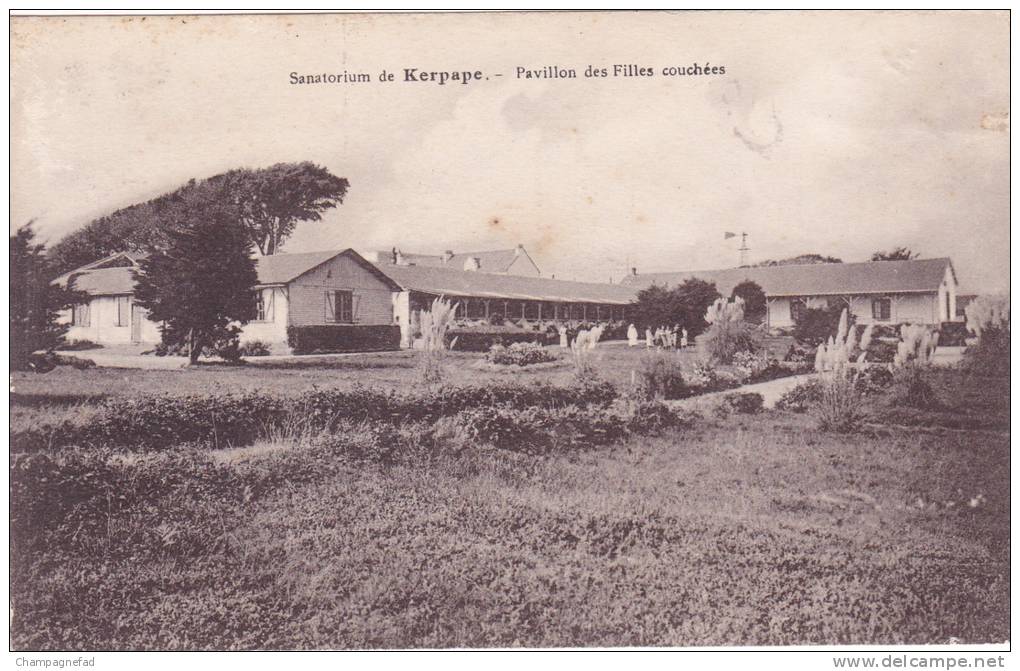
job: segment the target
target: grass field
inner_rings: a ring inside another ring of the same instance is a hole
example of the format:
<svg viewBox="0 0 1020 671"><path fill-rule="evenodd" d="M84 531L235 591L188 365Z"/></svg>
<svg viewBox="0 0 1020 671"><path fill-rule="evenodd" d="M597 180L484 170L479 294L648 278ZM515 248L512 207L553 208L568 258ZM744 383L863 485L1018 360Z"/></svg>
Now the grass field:
<svg viewBox="0 0 1020 671"><path fill-rule="evenodd" d="M999 642L1009 638L1009 380L946 373L937 376L943 408L911 415L876 405L867 429L851 435L821 434L810 416L781 413L702 419L690 428L603 448L541 458L483 448L403 458L392 464L364 463L284 439L235 450L101 457L119 485L104 498L57 469L28 511L12 511L12 648L194 649L801 644ZM68 405L81 393L117 394L254 385L290 390L327 380L406 384L412 360L368 358L359 371L346 363L323 369L154 371L55 371L55 377L15 378L15 386L37 413ZM14 460L12 482L29 479ZM968 430L954 428L965 417Z"/></svg>

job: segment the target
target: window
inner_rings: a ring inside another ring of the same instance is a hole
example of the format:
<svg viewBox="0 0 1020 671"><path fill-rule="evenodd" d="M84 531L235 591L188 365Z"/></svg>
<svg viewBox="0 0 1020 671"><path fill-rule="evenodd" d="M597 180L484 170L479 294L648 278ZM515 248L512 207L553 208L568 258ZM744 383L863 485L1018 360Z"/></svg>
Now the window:
<svg viewBox="0 0 1020 671"><path fill-rule="evenodd" d="M130 297L126 296L118 296L116 299L116 308L114 325L118 327L124 327L129 325L130 315Z"/></svg>
<svg viewBox="0 0 1020 671"><path fill-rule="evenodd" d="M538 302L529 301L524 304L524 318L530 320L535 320L539 319L540 305Z"/></svg>
<svg viewBox="0 0 1020 671"><path fill-rule="evenodd" d="M90 326L90 303L83 303L72 306L72 325L85 327Z"/></svg>
<svg viewBox="0 0 1020 671"><path fill-rule="evenodd" d="M256 298L257 312L255 320L258 321L270 322L274 321L274 293L273 289L264 289L256 292Z"/></svg>
<svg viewBox="0 0 1020 671"><path fill-rule="evenodd" d="M335 290L326 293L326 320L330 322L341 323L353 323L353 292L345 290Z"/></svg>
<svg viewBox="0 0 1020 671"><path fill-rule="evenodd" d="M790 312L791 320L796 323L800 321L804 314L806 309L806 302L802 299L792 299L790 303Z"/></svg>
<svg viewBox="0 0 1020 671"><path fill-rule="evenodd" d="M874 320L879 321L889 321L891 318L891 299L887 298L875 298L872 302L872 315Z"/></svg>

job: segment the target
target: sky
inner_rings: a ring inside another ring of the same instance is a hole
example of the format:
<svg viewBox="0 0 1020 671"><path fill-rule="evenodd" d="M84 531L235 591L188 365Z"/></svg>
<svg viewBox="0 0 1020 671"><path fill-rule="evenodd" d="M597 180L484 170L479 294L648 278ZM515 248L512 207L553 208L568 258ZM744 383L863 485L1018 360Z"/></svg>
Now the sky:
<svg viewBox="0 0 1020 671"><path fill-rule="evenodd" d="M905 245L925 257L950 256L965 290L1007 290L1009 269L1009 29L1007 12L658 12L654 13L530 13L259 16L16 18L11 21L11 230L32 219L41 238L52 243L98 216L229 169L310 160L351 181L350 194L320 222L301 224L284 251L399 248L412 252L472 251L525 245L546 276L590 281L618 280L630 267L645 272L737 266L740 237L725 239L724 232L747 233L751 262L817 252L859 262L875 251ZM404 81L403 69L483 73L469 84ZM368 73L369 83L291 84L292 74ZM611 68L616 64L650 68L653 76L587 78L586 66ZM576 71L576 79L519 79L516 68L536 71L549 66ZM690 66L725 67L725 73L683 76L665 74L665 69ZM396 75L394 82L379 82L383 70Z"/></svg>

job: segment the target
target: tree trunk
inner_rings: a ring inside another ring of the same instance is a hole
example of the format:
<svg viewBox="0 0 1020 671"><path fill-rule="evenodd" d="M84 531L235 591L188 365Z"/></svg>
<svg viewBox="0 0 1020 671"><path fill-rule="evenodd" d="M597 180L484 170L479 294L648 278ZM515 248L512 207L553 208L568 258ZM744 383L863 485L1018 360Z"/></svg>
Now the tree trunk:
<svg viewBox="0 0 1020 671"><path fill-rule="evenodd" d="M200 353L200 349L197 345L197 341L193 328L189 332L189 365L193 365L197 364Z"/></svg>

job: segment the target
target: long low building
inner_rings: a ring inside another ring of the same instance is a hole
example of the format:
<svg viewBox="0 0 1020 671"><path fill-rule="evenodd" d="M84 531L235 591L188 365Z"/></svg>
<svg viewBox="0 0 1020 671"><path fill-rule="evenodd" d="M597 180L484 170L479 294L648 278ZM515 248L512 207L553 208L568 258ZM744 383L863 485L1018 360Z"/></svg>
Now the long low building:
<svg viewBox="0 0 1020 671"><path fill-rule="evenodd" d="M762 288L767 298L767 322L770 327L788 327L794 324L799 311L833 304L846 306L859 323L919 323L932 324L959 320L956 307L957 279L951 260L947 258L895 261L880 261L857 263L828 263L735 268L731 269L639 274L634 269L620 284L637 290L656 285L668 288L694 278L716 283L717 291L728 296L736 285L746 280L753 281Z"/></svg>
<svg viewBox="0 0 1020 671"><path fill-rule="evenodd" d="M457 317L464 320L487 320L498 314L503 319L537 321L622 321L635 290L618 285L574 282L544 278L497 274L443 267L371 263L352 249L292 254L278 254L257 259L258 315L242 329L241 341L259 340L271 345L274 352L287 351L287 327L341 324L355 326L400 326L402 347L410 347L415 335L415 316L441 295L457 304ZM134 300L134 275L142 256L121 252L65 274L53 281L71 285L89 295L89 301L64 312L61 319L70 325L67 338L93 341L102 344L159 342L160 328Z"/></svg>
<svg viewBox="0 0 1020 671"><path fill-rule="evenodd" d="M736 285L748 279L761 286L767 297L767 324L772 327L792 327L800 310L834 304L848 307L860 323L935 323L959 320L956 304L957 279L949 258L918 260L753 267L718 270L644 274L632 273L619 284L587 283L473 270L434 264L394 263L389 259L372 263L352 249L267 256L257 259L258 316L243 327L242 340L260 340L271 345L274 351L287 351L287 327L339 324L354 326L400 326L401 346L410 347L417 333L416 316L441 295L455 303L459 320L479 322L495 318L531 322L624 322L628 307L641 289L653 285L671 287L693 278L714 282L719 293L729 296ZM158 343L159 328L134 301L134 273L142 256L120 252L68 273L53 281L68 283L89 295L90 301L65 312L61 318L71 325L67 337L102 343Z"/></svg>

